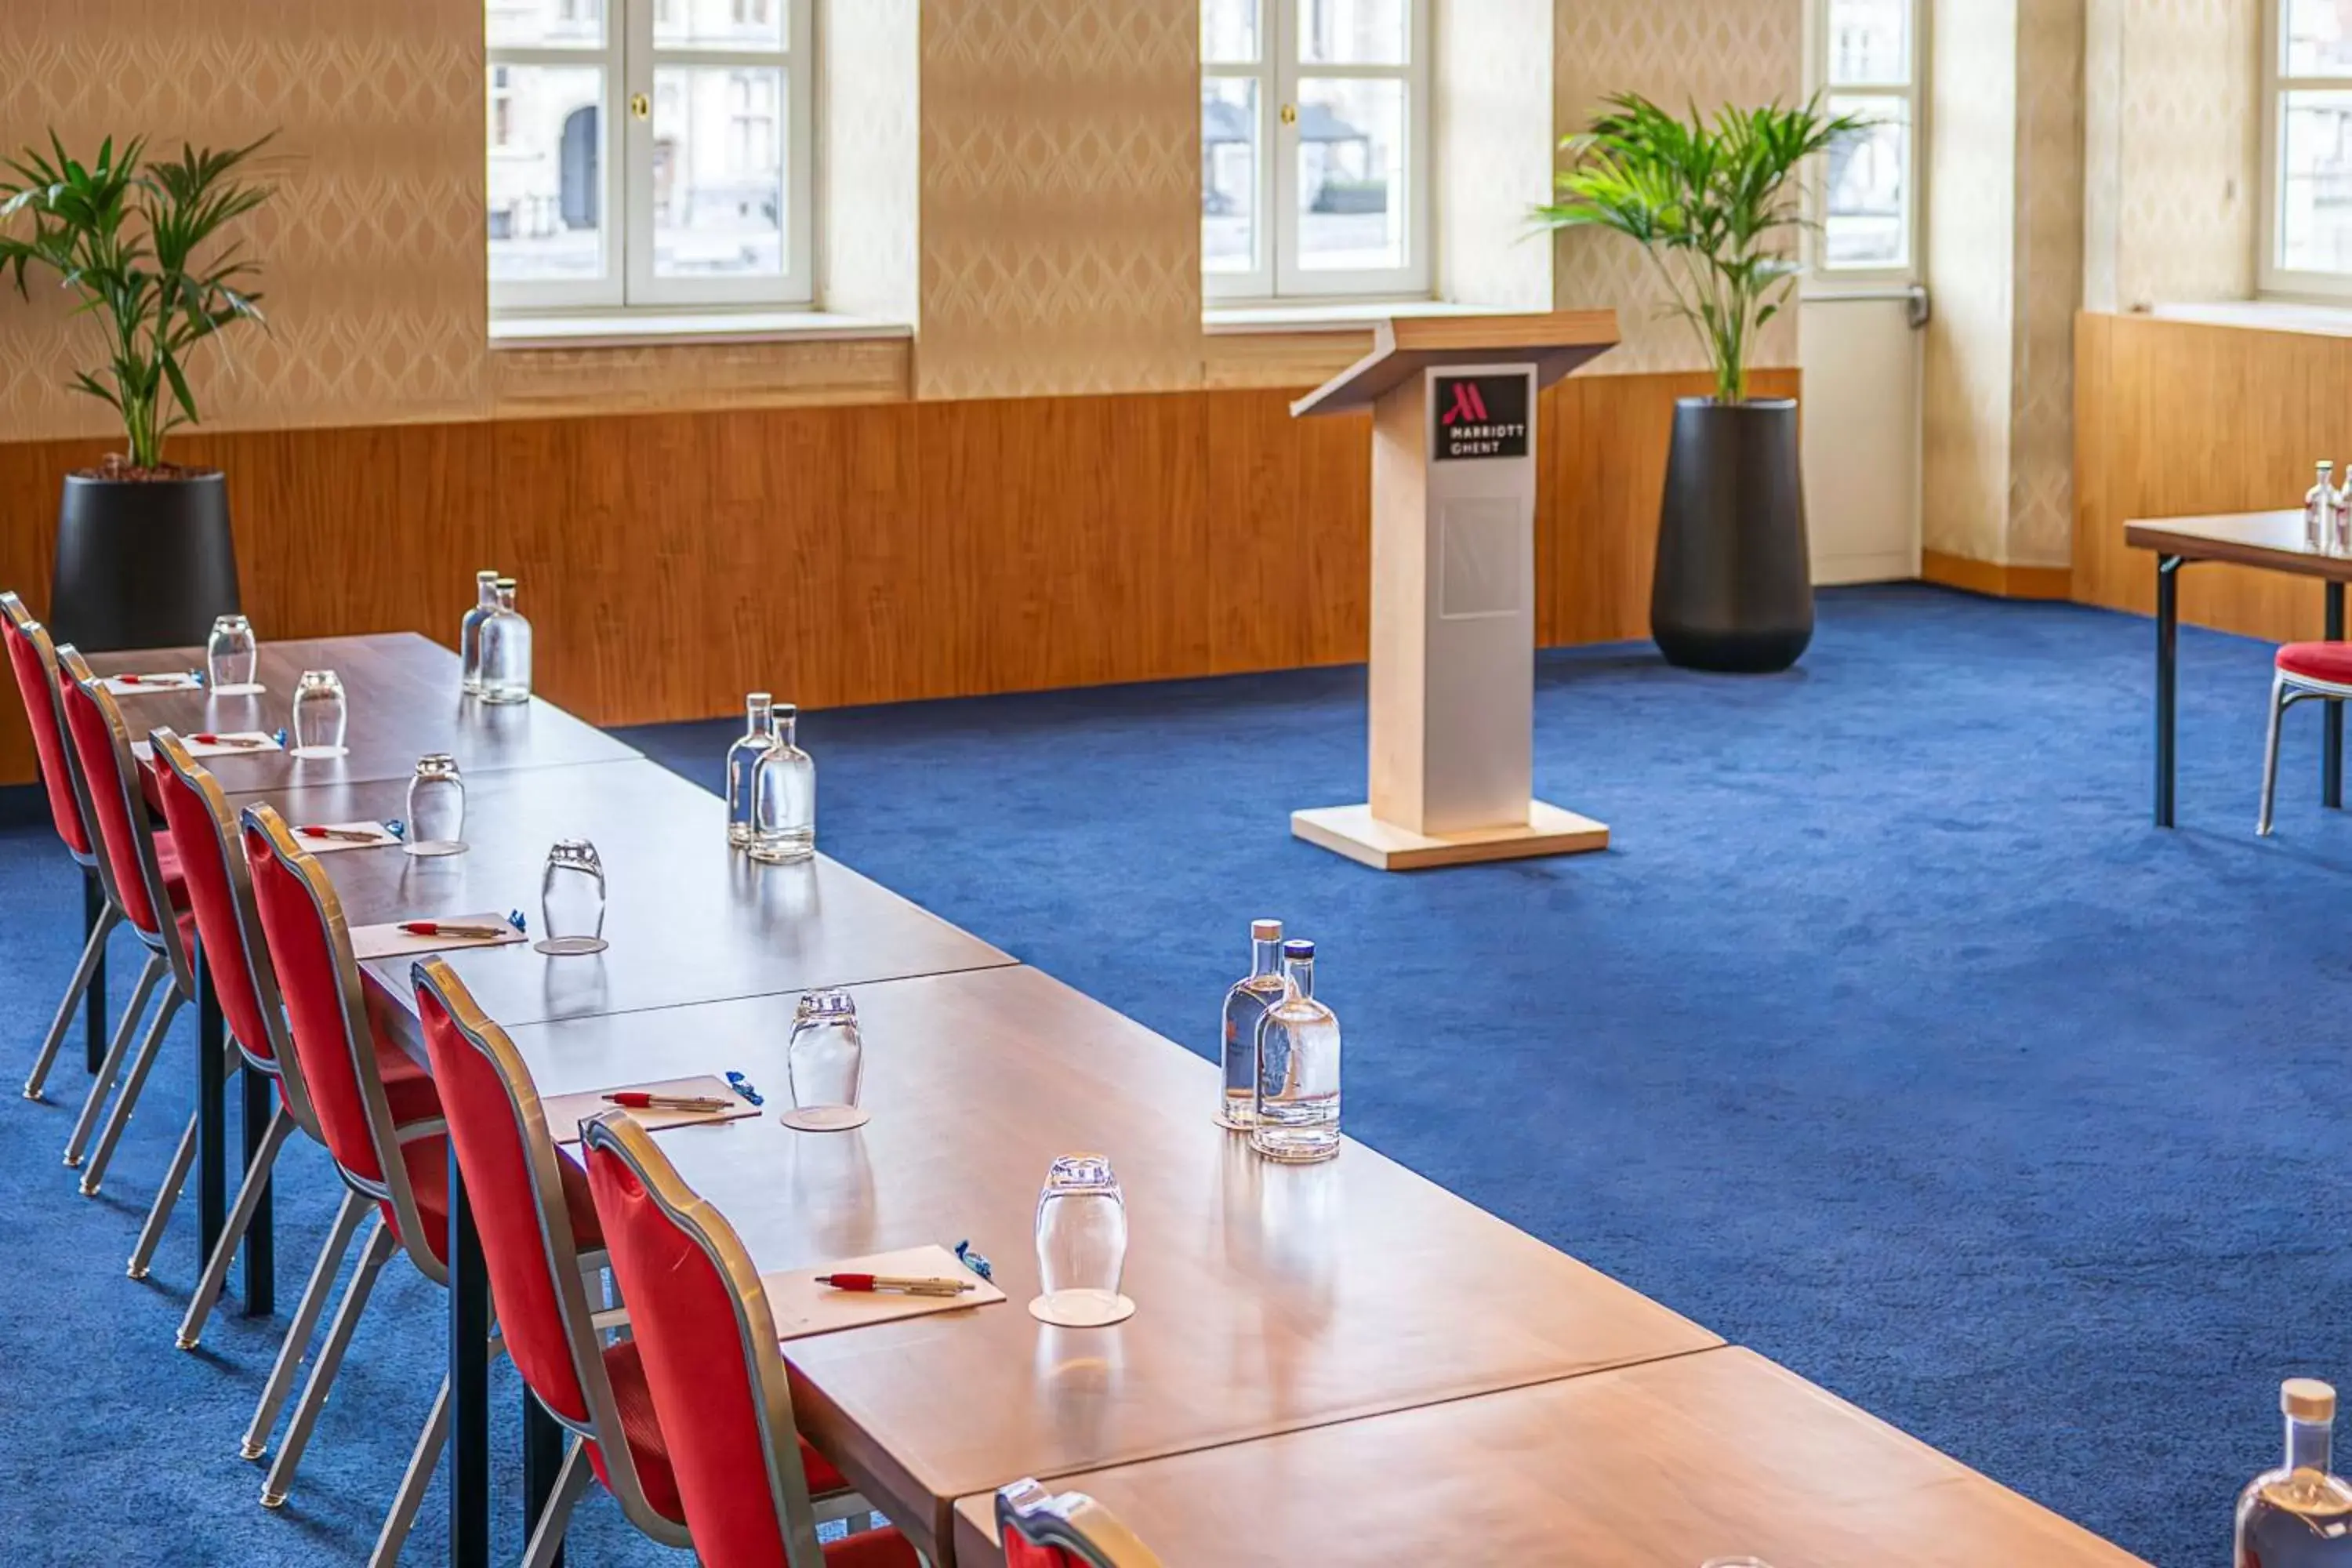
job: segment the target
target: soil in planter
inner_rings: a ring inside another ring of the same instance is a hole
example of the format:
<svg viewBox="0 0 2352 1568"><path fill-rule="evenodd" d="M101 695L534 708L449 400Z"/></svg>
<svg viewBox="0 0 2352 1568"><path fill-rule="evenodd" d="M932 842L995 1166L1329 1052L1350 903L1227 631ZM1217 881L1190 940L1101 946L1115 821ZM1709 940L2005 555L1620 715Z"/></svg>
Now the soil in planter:
<svg viewBox="0 0 2352 1568"><path fill-rule="evenodd" d="M85 479L116 482L168 482L209 478L221 472L217 468L191 467L169 463L148 467L133 466L122 453L109 453L98 466L72 470L73 477Z"/></svg>

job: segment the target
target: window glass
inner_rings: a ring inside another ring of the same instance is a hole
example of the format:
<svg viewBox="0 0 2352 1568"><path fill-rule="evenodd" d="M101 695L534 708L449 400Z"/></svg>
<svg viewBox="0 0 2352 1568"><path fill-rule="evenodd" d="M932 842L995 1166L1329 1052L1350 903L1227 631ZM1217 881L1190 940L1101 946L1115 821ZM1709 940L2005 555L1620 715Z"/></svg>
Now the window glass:
<svg viewBox="0 0 2352 1568"><path fill-rule="evenodd" d="M1201 0L1202 57L1204 62L1248 64L1258 60L1260 48L1257 0Z"/></svg>
<svg viewBox="0 0 2352 1568"><path fill-rule="evenodd" d="M490 47L567 47L599 48L604 45L604 0L487 0L485 16L486 39Z"/></svg>
<svg viewBox="0 0 2352 1568"><path fill-rule="evenodd" d="M1297 0L1298 60L1306 65L1402 65L1410 61L1410 0Z"/></svg>
<svg viewBox="0 0 2352 1568"><path fill-rule="evenodd" d="M1908 264L1910 219L1908 102L1897 97L1831 97L1826 106L1831 115L1855 114L1874 121L1868 128L1839 139L1824 155L1823 261L1832 268L1899 268Z"/></svg>
<svg viewBox="0 0 2352 1568"><path fill-rule="evenodd" d="M1257 205L1260 121L1257 81L1248 78L1205 77L1202 88L1202 267L1212 272L1246 272L1258 266Z"/></svg>
<svg viewBox="0 0 2352 1568"><path fill-rule="evenodd" d="M782 171L784 77L778 68L730 66L666 68L656 70L652 188L655 267L656 276L713 278L776 277L782 272L785 227Z"/></svg>
<svg viewBox="0 0 2352 1568"><path fill-rule="evenodd" d="M1309 270L1397 268L1405 265L1404 195L1407 167L1405 85L1395 79L1306 79L1300 80L1297 125L1298 266Z"/></svg>
<svg viewBox="0 0 2352 1568"><path fill-rule="evenodd" d="M2285 75L2295 78L2352 77L2352 8L2335 0L2284 0L2281 20L2281 37Z"/></svg>
<svg viewBox="0 0 2352 1568"><path fill-rule="evenodd" d="M2287 91L2284 96L2279 153L2278 223L2279 263L2289 271L2352 272L2352 90Z"/></svg>
<svg viewBox="0 0 2352 1568"><path fill-rule="evenodd" d="M602 71L593 67L497 65L488 68L490 145L487 163L489 273L493 280L593 279L604 273Z"/></svg>
<svg viewBox="0 0 2352 1568"><path fill-rule="evenodd" d="M1825 57L1826 79L1830 86L1907 84L1911 80L1909 32L1912 0L1829 0Z"/></svg>
<svg viewBox="0 0 2352 1568"><path fill-rule="evenodd" d="M780 49L785 46L787 0L668 0L656 8L653 30L656 47L726 49Z"/></svg>

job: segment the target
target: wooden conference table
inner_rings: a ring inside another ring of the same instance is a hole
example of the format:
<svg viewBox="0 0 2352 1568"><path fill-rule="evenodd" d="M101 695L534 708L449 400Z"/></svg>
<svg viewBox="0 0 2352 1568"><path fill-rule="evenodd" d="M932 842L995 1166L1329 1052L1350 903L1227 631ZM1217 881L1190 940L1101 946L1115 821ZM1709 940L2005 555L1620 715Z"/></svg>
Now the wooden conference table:
<svg viewBox="0 0 2352 1568"><path fill-rule="evenodd" d="M956 1516L958 1502L1023 1477L1082 1478L1152 1537L1169 1562L1237 1562L1144 1500L1157 1478L1222 1465L1200 1514L1274 1518L1286 1508L1336 1530L1413 1513L1425 1531L1464 1520L1461 1498L1489 1483L1587 1499L1587 1517L1553 1513L1546 1530L1598 1533L1580 1560L1647 1562L1643 1544L1672 1534L1575 1478L1688 1447L1735 1481L1708 1505L1732 1535L1811 1552L1856 1537L1856 1499L1883 1513L1916 1509L1983 1559L2106 1563L2128 1558L1360 1146L1315 1168L1265 1165L1209 1121L1216 1072L1209 1063L832 861L760 868L728 850L718 801L541 702L506 714L455 700L456 659L417 637L264 646L261 713L238 720L200 693L126 701L133 729L275 729L299 668L338 668L350 696L351 755L331 763L234 756L213 764L236 802L270 801L293 822L397 816L417 752L451 751L467 773L465 856L422 860L388 847L320 857L352 923L535 908L540 867L553 838L591 837L609 875L606 953L550 960L522 943L446 954L551 1096L731 1068L780 1090L792 995L817 985L851 988L866 1035L867 1127L851 1134L795 1135L763 1117L658 1134L684 1176L730 1218L764 1272L965 1237L993 1259L1006 1303L793 1341L783 1346L803 1430L939 1564L993 1560ZM1107 1152L1123 1180L1132 1227L1125 1285L1141 1310L1108 1331L1046 1329L1022 1309L1037 1286L1030 1225L1047 1162L1077 1148ZM488 1562L488 1284L455 1162L450 1223L451 1562ZM1758 1368L1787 1406L1842 1413L1808 1449L1837 1464L1807 1488L1788 1480L1782 1409L1736 1402L1747 1455L1701 1455L1662 1401L1681 1366ZM563 1433L525 1397L525 1521L553 1483ZM367 965L374 1012L421 1060L405 960ZM1497 1451L1531 1420L1584 1437L1543 1460ZM175 653L110 656L110 670L171 668ZM1261 1452L1326 1465L1307 1489ZM1366 1445L1378 1464L1317 1459L1331 1445Z"/></svg>
<svg viewBox="0 0 2352 1568"><path fill-rule="evenodd" d="M2334 641L2345 637L2345 584L2352 579L2352 556L2305 545L2304 512L2295 510L2133 521L2126 523L2126 544L2155 552L2158 582L2155 820L2158 826L2173 827L2175 814L2177 701L2178 577L2182 567L2199 562L2229 563L2322 580L2325 584L2324 637ZM2341 808L2343 790L2343 704L2332 699L2325 701L2322 770L2322 801L2327 808Z"/></svg>

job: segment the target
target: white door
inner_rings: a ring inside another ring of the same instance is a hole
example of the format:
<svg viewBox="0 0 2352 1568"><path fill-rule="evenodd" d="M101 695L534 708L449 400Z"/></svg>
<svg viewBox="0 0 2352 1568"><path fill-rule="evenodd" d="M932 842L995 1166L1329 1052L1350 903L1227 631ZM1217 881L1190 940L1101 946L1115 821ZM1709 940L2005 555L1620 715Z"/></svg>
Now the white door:
<svg viewBox="0 0 2352 1568"><path fill-rule="evenodd" d="M1826 584L1915 577L1919 569L1921 388L1926 299L1919 265L1924 163L1921 142L1927 0L1810 0L1808 32L1809 75L1828 113L1858 115L1871 123L1826 155L1811 184L1812 229L1799 321L1803 376L1802 461L1814 581Z"/></svg>

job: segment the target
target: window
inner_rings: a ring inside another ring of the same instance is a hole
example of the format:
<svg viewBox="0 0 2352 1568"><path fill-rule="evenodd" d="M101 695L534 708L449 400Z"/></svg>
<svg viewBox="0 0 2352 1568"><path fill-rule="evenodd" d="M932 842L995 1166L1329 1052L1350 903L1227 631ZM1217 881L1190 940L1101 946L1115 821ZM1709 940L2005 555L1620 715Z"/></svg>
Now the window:
<svg viewBox="0 0 2352 1568"><path fill-rule="evenodd" d="M489 102L488 174L489 274L493 310L499 312L807 302L811 300L811 16L814 0L485 0Z"/></svg>
<svg viewBox="0 0 2352 1568"><path fill-rule="evenodd" d="M2264 292L2328 295L2352 295L2352 7L2329 0L2269 0L2264 59L2264 208L2259 281Z"/></svg>
<svg viewBox="0 0 2352 1568"><path fill-rule="evenodd" d="M1910 279L1916 272L1919 216L1920 0L1814 0L1813 79L1824 92L1824 110L1832 115L1854 114L1871 121L1867 128L1835 143L1826 154L1815 187L1814 268L1818 274L1843 280Z"/></svg>
<svg viewBox="0 0 2352 1568"><path fill-rule="evenodd" d="M1213 300L1427 295L1431 283L1428 208L1429 0L1202 0L1202 174L1204 293Z"/></svg>

